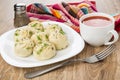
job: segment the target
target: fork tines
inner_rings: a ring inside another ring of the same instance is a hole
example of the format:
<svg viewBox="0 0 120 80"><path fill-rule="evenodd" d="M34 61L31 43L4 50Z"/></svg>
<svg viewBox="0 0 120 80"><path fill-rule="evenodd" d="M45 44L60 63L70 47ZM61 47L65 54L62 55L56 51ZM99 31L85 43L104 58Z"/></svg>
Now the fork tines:
<svg viewBox="0 0 120 80"><path fill-rule="evenodd" d="M102 51L97 54L96 53L96 57L100 60L103 60L105 58L115 50L115 45L113 44L111 45L109 45L106 49Z"/></svg>

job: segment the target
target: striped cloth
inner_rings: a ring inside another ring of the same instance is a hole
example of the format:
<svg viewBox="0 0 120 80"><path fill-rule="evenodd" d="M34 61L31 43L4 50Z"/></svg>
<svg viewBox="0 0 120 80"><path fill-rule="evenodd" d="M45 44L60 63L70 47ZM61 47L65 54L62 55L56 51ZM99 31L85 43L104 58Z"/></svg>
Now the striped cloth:
<svg viewBox="0 0 120 80"><path fill-rule="evenodd" d="M118 14L114 16L115 20L115 30L118 32L120 32L120 14Z"/></svg>
<svg viewBox="0 0 120 80"><path fill-rule="evenodd" d="M72 3L68 3L62 2L57 4L49 5L45 5L41 3L34 3L27 6L27 13L31 20L48 21L46 20L56 21L60 22L65 23L75 30L75 31L80 32L79 27L79 18L83 15L94 12L98 11L96 10L94 2L83 1L83 2Z"/></svg>
<svg viewBox="0 0 120 80"><path fill-rule="evenodd" d="M41 3L34 3L27 6L27 13L31 21L34 20L44 21L48 21L48 20L60 22L65 23L75 30L76 32L80 32L79 23L79 18L84 15L89 13L96 12L97 12L96 8L95 3L94 1L90 1L86 0L82 2L72 3L67 3L63 2L51 5L45 5ZM116 16L115 15L116 22L117 23L115 23L117 27L115 29L118 31L120 31L120 17Z"/></svg>

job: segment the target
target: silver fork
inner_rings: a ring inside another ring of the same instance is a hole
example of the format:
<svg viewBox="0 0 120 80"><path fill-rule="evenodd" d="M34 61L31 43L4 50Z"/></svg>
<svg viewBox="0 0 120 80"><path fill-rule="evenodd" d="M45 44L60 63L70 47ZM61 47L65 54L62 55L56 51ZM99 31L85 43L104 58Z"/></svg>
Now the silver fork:
<svg viewBox="0 0 120 80"><path fill-rule="evenodd" d="M32 78L42 75L48 72L52 71L61 67L65 66L74 62L78 62L81 61L89 63L94 63L100 61L104 59L109 55L115 50L115 45L109 45L107 48L98 53L93 55L93 56L83 59L75 59L69 60L54 66L47 68L47 69L35 71L26 73L24 76L24 77L29 79Z"/></svg>

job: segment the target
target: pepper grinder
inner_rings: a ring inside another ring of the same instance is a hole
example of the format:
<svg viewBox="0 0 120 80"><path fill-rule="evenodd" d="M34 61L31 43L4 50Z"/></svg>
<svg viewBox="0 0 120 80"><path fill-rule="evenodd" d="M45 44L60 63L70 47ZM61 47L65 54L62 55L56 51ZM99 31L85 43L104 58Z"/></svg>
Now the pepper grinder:
<svg viewBox="0 0 120 80"><path fill-rule="evenodd" d="M29 18L26 13L26 5L23 3L17 3L19 4L15 4L14 7L14 12L15 10L14 17L14 25L16 28L21 27L26 25L30 22Z"/></svg>

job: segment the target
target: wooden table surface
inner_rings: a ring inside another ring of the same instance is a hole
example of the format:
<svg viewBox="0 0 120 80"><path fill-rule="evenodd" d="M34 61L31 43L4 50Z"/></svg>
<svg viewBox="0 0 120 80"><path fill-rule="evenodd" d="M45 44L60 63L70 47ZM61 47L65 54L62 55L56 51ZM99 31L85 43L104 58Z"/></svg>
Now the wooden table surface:
<svg viewBox="0 0 120 80"><path fill-rule="evenodd" d="M31 79L30 80L120 80L120 39L115 43L116 45L116 50L108 57L104 60L100 62L92 64L84 63L80 62L78 63L74 63L70 65L66 66L41 76ZM0 0L0 35L14 28L13 24L13 20L14 16L13 6L15 3L24 2L27 4L29 4L35 2L41 2L45 4L51 4L56 3L56 0ZM14 67L8 64L3 60L1 56L0 57L0 80L28 80L24 78L24 73L29 72L35 70L41 70L51 66L55 65L57 64L53 64L41 67L33 68L20 68ZM112 13L116 13L120 11L120 0L99 0L99 9L104 12L111 14ZM84 49L81 53L76 56L70 59L77 58L83 58L91 55L105 48L105 46L94 48L96 47L91 47L90 45L86 44ZM73 0L64 0L66 2L73 2ZM57 0L57 2L61 2L62 0ZM77 2L81 0L74 0L74 2L77 1Z"/></svg>

